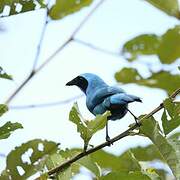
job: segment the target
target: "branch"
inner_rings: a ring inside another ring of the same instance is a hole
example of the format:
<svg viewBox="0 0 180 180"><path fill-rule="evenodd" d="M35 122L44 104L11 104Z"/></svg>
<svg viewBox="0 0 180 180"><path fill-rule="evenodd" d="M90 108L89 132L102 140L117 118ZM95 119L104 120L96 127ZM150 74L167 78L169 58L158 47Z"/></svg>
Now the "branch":
<svg viewBox="0 0 180 180"><path fill-rule="evenodd" d="M139 126L140 125L136 124L134 125L122 133L118 135L113 138L108 142L107 141L97 146L86 151L82 152L71 159L65 162L53 169L47 172L47 173L49 176L59 172L68 167L73 163L78 160L86 156L103 148L107 146L109 146L110 142L112 144L117 141L129 135L131 131L139 127ZM159 111L163 108L163 103L161 103L161 104L148 114L144 116L144 117L140 119L140 123L143 119L146 119L150 117ZM169 97L173 99L180 93L180 88L179 88Z"/></svg>
<svg viewBox="0 0 180 180"><path fill-rule="evenodd" d="M97 51L100 52L101 52L105 54L117 57L123 56L121 54L117 52L113 52L106 49L104 49L100 47L98 47L90 43L86 42L85 41L74 38L73 37L73 41L77 43L92 49Z"/></svg>
<svg viewBox="0 0 180 180"><path fill-rule="evenodd" d="M12 110L21 109L38 108L44 108L53 106L57 106L66 104L78 99L84 96L83 95L82 93L81 95L75 96L71 98L64 100L53 102L45 103L41 104L37 104L23 105L19 105L19 106L17 105L13 106L9 106L9 109L14 109Z"/></svg>
<svg viewBox="0 0 180 180"><path fill-rule="evenodd" d="M36 70L34 68L31 72L21 84L9 97L5 102L5 104L9 104L13 98L17 95L24 86L36 75L47 65L48 65L51 60L52 62L52 60L58 53L64 49L65 46L69 44L82 27L93 14L105 1L106 0L101 0L87 15L74 31L71 35L57 50L45 60L45 62L40 65ZM38 62L34 61L35 62L33 66L35 67L37 63ZM41 44L42 42L42 38L41 38L39 43ZM35 60L37 56L37 60L39 56L40 55L36 55ZM44 36L44 31L42 31L42 35ZM39 50L38 53L40 53L40 49L38 46Z"/></svg>
<svg viewBox="0 0 180 180"><path fill-rule="evenodd" d="M48 22L49 22L48 19L48 14L49 10L48 9L48 5L50 1L51 0L49 0L47 4L45 19L44 23L40 37L39 44L38 42L36 54L34 60L33 66L31 71L30 73L25 79L22 83L9 97L5 102L5 104L9 104L10 102L19 92L35 74L35 70L39 57L41 49L41 46L44 38L45 32L47 28Z"/></svg>

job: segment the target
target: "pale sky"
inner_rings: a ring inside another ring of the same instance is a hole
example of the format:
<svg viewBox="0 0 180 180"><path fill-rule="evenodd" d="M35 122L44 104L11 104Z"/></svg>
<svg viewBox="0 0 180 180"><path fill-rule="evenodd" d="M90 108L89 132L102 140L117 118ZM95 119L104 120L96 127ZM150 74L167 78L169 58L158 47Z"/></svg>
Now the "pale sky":
<svg viewBox="0 0 180 180"><path fill-rule="evenodd" d="M109 84L115 84L114 73L124 67L129 65L122 56L118 56L108 55L72 41L36 76L32 79L13 101L10 105L23 105L52 102L66 99L81 94L80 90L75 87L66 87L65 83L81 73L88 72L96 73L104 79ZM128 0L124 1L112 0L107 0L93 15L82 28L75 37L86 42L107 50L118 53L125 42L133 37L143 33L154 33L161 35L171 28L178 24L178 20L163 13L146 2L138 0ZM30 12L6 18L0 19L0 22L6 31L0 34L1 43L0 41L1 56L0 65L10 74L12 74L15 82L4 80L0 80L1 91L0 102L3 103L7 98L22 81L31 70L41 31L45 12L44 10L39 10L34 12ZM67 104L59 106L21 110L11 110L2 117L1 116L0 126L9 121L22 123L24 129L15 131L8 139L0 140L0 153L8 154L12 148L32 139L37 138L52 140L61 143L62 148L82 147L82 141L79 134L76 131L76 126L67 119L73 102ZM48 25L38 64L39 65L61 45L70 35L90 10L97 4L98 0L95 0L93 4L77 13L68 16L61 20L52 22ZM131 84L120 86L129 93L139 96L143 99L143 104L139 103L130 104L130 109L137 115L150 112L154 108L159 105L166 96L164 90L148 88ZM118 155L128 148L140 145L144 146L148 144L150 140L140 137L127 137L116 143L112 146L104 149ZM149 62L155 71L159 69L159 61L155 55L150 57L140 57L141 61L131 64L132 67L136 67L145 77L149 74L144 63ZM129 124L134 122L133 118L128 114L122 120L110 123L110 137L118 134L127 128ZM85 105L85 98L77 99L80 110L85 118L92 118ZM102 143L105 139L105 132L103 129L93 137L90 143L96 145ZM5 159L1 158L0 171L5 167ZM82 178L90 179L85 174Z"/></svg>

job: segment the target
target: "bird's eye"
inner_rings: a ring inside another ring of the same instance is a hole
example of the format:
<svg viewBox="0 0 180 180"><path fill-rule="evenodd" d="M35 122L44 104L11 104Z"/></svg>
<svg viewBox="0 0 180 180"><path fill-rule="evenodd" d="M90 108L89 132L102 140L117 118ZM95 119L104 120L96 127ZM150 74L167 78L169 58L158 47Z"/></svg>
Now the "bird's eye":
<svg viewBox="0 0 180 180"><path fill-rule="evenodd" d="M83 80L83 77L79 76L79 80Z"/></svg>

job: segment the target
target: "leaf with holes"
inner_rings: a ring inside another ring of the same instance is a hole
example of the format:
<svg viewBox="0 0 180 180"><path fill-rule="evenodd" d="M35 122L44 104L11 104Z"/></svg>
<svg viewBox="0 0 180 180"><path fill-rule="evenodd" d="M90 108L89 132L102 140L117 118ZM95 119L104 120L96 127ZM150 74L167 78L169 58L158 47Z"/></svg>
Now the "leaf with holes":
<svg viewBox="0 0 180 180"><path fill-rule="evenodd" d="M13 123L9 121L10 122L8 122L2 126L0 128L0 139L5 139L9 137L13 131L17 130L18 129L22 129L23 128L21 124L19 123Z"/></svg>
<svg viewBox="0 0 180 180"><path fill-rule="evenodd" d="M161 118L162 122L163 129L166 136L168 134L180 125L180 103L175 103L171 101L173 100L169 99L166 99L163 104L164 104L164 111ZM167 114L169 115L170 119L168 120Z"/></svg>
<svg viewBox="0 0 180 180"><path fill-rule="evenodd" d="M146 34L138 36L133 39L129 41L124 44L122 52L125 57L130 61L137 59L138 55L143 55L141 54L147 55L156 54L160 44L161 40L161 38L153 34Z"/></svg>
<svg viewBox="0 0 180 180"><path fill-rule="evenodd" d="M153 143L159 151L161 155L165 161L169 166L172 171L173 174L178 180L180 177L179 169L180 165L180 158L178 153L180 150L169 142L166 138L162 136L160 131L158 122L152 117L149 117L151 118L141 120L143 125L140 128L140 133L149 138Z"/></svg>
<svg viewBox="0 0 180 180"><path fill-rule="evenodd" d="M7 74L0 65L0 78L11 80L12 80L12 76Z"/></svg>
<svg viewBox="0 0 180 180"><path fill-rule="evenodd" d="M41 170L43 169L45 164L44 161L48 156L49 155L54 153L58 150L58 146L55 142L38 139L35 139L21 145L22 146L17 147L8 154L7 158L6 169L4 172L6 172L6 176L7 176L11 179L27 179L39 171L43 171Z"/></svg>
<svg viewBox="0 0 180 180"><path fill-rule="evenodd" d="M144 78L140 75L136 69L132 68L124 68L118 72L115 73L115 78L117 81L125 84L130 83L135 83L139 85L148 86L148 87L164 89L165 90L170 94L180 87L180 75L177 74L177 75L170 74L170 73L166 71L162 71L155 73L153 73L150 77L146 78ZM170 85L169 84L170 81L172 85L174 86Z"/></svg>
<svg viewBox="0 0 180 180"><path fill-rule="evenodd" d="M88 121L90 120L85 120L80 113L79 110L77 103L75 103L72 108L69 115L69 120L76 124L77 126L77 131L80 132L81 138L83 139L84 143L84 149L86 149L91 138L96 132L104 128L106 124L107 118L109 115L110 117L110 112L107 112L102 115L97 115L95 119Z"/></svg>
<svg viewBox="0 0 180 180"><path fill-rule="evenodd" d="M180 14L178 0L145 0L150 3L154 6L168 14L168 15L173 16L179 19L180 19Z"/></svg>
<svg viewBox="0 0 180 180"><path fill-rule="evenodd" d="M68 15L78 11L82 8L91 4L93 0L56 0L56 2L52 7L50 10L49 15L52 19L57 20L62 18Z"/></svg>
<svg viewBox="0 0 180 180"><path fill-rule="evenodd" d="M137 60L138 56L141 55L157 55L162 63L167 64L173 63L176 59L180 58L180 26L178 25L173 28L168 30L166 33L161 36L159 36L152 34L144 34L136 37L130 40L124 44L122 52L126 59L130 61Z"/></svg>
<svg viewBox="0 0 180 180"><path fill-rule="evenodd" d="M3 13L4 8L6 7L4 6L8 6L10 7L10 11L8 15L13 15L21 13L30 11L34 10L38 8L45 8L46 6L44 0L27 0L29 1L21 0L1 0L0 3L0 13Z"/></svg>

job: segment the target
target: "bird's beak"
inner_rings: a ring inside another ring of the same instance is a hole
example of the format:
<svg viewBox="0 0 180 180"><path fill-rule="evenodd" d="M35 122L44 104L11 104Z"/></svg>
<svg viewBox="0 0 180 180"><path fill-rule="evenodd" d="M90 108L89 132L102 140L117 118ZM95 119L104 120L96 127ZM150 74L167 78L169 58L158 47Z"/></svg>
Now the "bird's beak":
<svg viewBox="0 0 180 180"><path fill-rule="evenodd" d="M72 80L67 83L66 82L66 86L70 86L78 84L77 83L76 78Z"/></svg>

